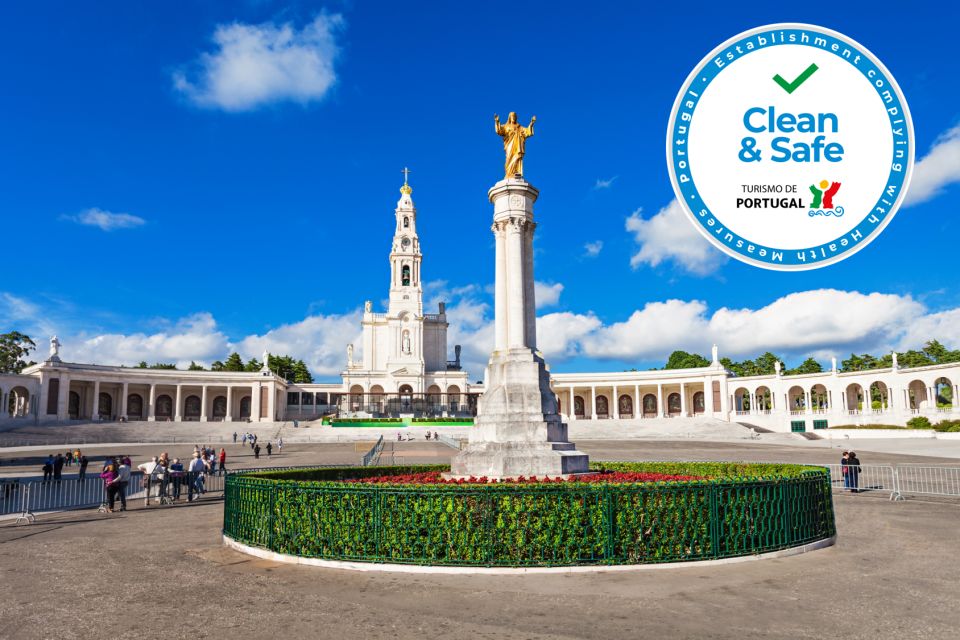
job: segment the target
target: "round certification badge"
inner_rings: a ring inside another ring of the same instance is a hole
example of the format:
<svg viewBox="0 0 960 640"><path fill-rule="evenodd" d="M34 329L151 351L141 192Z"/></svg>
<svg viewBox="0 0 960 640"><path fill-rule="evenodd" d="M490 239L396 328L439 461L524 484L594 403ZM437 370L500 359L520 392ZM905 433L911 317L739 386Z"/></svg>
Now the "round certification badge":
<svg viewBox="0 0 960 640"><path fill-rule="evenodd" d="M886 67L863 46L838 32L806 24L777 24L752 29L726 41L708 54L687 78L673 106L667 134L668 168L676 196L697 229L717 247L741 261L774 270L805 270L825 266L848 257L871 242L893 218L906 193L914 161L914 137L909 111L901 90Z"/></svg>

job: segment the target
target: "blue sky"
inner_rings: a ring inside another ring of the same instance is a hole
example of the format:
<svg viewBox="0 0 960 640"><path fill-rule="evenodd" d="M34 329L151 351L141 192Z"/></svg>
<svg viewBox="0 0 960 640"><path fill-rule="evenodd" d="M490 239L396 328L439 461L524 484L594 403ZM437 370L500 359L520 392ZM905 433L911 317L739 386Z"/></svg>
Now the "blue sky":
<svg viewBox="0 0 960 640"><path fill-rule="evenodd" d="M323 379L339 371L364 298L381 304L387 293L389 244L402 167L410 166L431 302L445 298L451 307L451 342L463 342L475 378L488 347L493 261L486 190L502 175L502 147L492 128L493 113L539 117L525 164L527 178L539 188L536 277L541 283L541 345L558 372L658 366L675 347L706 352L715 340L727 356L749 356L770 348L791 358L914 347L930 336L960 347L960 296L954 284L960 190L960 114L955 67L960 9L932 3L894 14L870 4L808 2L787 11L758 6L672 5L542 3L228 2L172 3L20 3L6 7L0 38L5 97L0 103L0 215L5 223L0 330L18 329L42 339L56 331L67 359L107 363L212 361L234 348L251 357L266 348L304 358ZM674 97L687 74L710 49L734 34L757 25L788 21L810 22L843 32L873 51L895 75L913 112L919 163L912 202L869 247L837 265L802 273L773 273L722 258L677 213L664 159L665 128Z"/></svg>

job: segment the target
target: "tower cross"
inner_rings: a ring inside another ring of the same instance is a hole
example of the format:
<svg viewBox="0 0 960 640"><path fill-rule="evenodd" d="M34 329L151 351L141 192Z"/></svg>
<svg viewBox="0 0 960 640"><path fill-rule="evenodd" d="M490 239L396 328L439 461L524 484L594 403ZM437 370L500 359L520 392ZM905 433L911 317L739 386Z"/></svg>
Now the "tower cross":
<svg viewBox="0 0 960 640"><path fill-rule="evenodd" d="M405 177L404 180L404 185L408 184L408 174L411 172L406 166L402 171Z"/></svg>

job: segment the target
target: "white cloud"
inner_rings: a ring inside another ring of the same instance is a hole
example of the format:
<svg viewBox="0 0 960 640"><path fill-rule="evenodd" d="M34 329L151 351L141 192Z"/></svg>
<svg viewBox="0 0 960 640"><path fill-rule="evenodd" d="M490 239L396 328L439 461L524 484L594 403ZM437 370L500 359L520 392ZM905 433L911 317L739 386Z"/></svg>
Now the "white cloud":
<svg viewBox="0 0 960 640"><path fill-rule="evenodd" d="M585 256L590 258L598 256L602 250L604 244L602 240L598 240L593 242L589 242L584 245Z"/></svg>
<svg viewBox="0 0 960 640"><path fill-rule="evenodd" d="M594 190L598 190L607 189L611 187L614 182L619 176L614 176L608 179L603 179L597 178L594 186Z"/></svg>
<svg viewBox="0 0 960 640"><path fill-rule="evenodd" d="M316 378L337 376L346 367L346 345L353 342L355 348L354 359L359 361L362 356L361 327L360 321L362 316L360 310L344 315L312 315L298 322L282 325L261 335L250 335L239 341L234 347L246 360L255 357L260 360L265 349L273 354L288 355L303 360Z"/></svg>
<svg viewBox="0 0 960 640"><path fill-rule="evenodd" d="M116 213L95 208L91 208L85 210L78 214L61 216L63 220L68 220L82 225L99 227L103 231L112 231L118 229L134 228L144 225L146 221L140 217L126 213Z"/></svg>
<svg viewBox="0 0 960 640"><path fill-rule="evenodd" d="M269 23L254 25L236 23L218 26L213 36L216 51L201 54L192 73L177 71L173 77L175 88L199 106L234 111L250 110L269 103L291 101L303 104L322 99L336 82L337 77L334 65L340 50L335 38L344 25L342 16L335 14L321 14L300 30L288 23L280 25Z"/></svg>
<svg viewBox="0 0 960 640"><path fill-rule="evenodd" d="M537 309L557 305L561 294L565 286L560 283L551 284L537 281L535 281L534 286L535 290L534 295Z"/></svg>
<svg viewBox="0 0 960 640"><path fill-rule="evenodd" d="M641 208L634 212L626 221L626 230L633 233L639 249L631 258L630 264L635 269L644 264L654 267L671 260L684 270L696 275L708 275L726 261L727 257L720 251L712 246L693 226L678 201L674 199L654 216L648 219L643 218Z"/></svg>
<svg viewBox="0 0 960 640"><path fill-rule="evenodd" d="M953 183L960 182L960 124L939 136L927 154L915 164L913 175L904 206L919 204L936 196L947 186Z"/></svg>
<svg viewBox="0 0 960 640"><path fill-rule="evenodd" d="M933 337L953 348L960 347L960 308L931 311L909 295L819 289L788 294L758 308L710 308L699 300L671 300L651 302L632 312L625 320L606 323L593 313L555 312L538 317L538 346L549 362L559 364L575 359L619 362L663 362L674 348L708 355L711 343L719 344L722 355L735 358L752 357L769 350L787 357L845 355L850 352L879 354L894 349L917 348ZM346 363L345 345L352 341L360 358L360 310L344 314L315 315L234 341L224 334L210 313L198 313L149 332L99 334L71 329L77 314L64 321L39 304L0 291L0 325L16 326L40 343L39 356L46 355L45 340L52 333L60 334L63 359L76 362L135 365L138 361L172 362L184 368L191 360L208 364L237 349L245 359L261 356L263 350L303 359L317 378L335 379ZM482 285L440 291L448 301L448 343L451 356L455 344L463 345L462 362L472 381L481 378L495 340L492 309Z"/></svg>
<svg viewBox="0 0 960 640"><path fill-rule="evenodd" d="M172 363L184 368L192 361L207 362L224 357L230 347L227 336L220 331L212 315L208 313L198 313L179 320L167 328L153 333L109 334L90 335L83 333L68 335L60 334L62 345L61 356L64 360L74 362L132 366L143 360L149 363Z"/></svg>

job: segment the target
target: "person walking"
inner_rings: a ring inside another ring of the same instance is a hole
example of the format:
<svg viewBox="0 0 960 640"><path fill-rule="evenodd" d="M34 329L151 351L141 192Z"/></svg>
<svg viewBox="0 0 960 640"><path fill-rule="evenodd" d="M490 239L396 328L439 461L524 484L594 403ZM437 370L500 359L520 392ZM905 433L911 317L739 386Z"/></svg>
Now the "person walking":
<svg viewBox="0 0 960 640"><path fill-rule="evenodd" d="M80 454L78 457L79 459L79 463L78 482L82 482L85 480L89 459L84 455Z"/></svg>
<svg viewBox="0 0 960 640"><path fill-rule="evenodd" d="M237 441L238 434L234 431L233 434L233 443L235 444Z"/></svg>
<svg viewBox="0 0 960 640"><path fill-rule="evenodd" d="M63 455L58 453L54 461L53 468L53 480L58 483L62 480L62 471L65 463L65 459Z"/></svg>
<svg viewBox="0 0 960 640"><path fill-rule="evenodd" d="M270 441L268 441L266 445L266 449L268 457L269 458L272 454L272 445Z"/></svg>
<svg viewBox="0 0 960 640"><path fill-rule="evenodd" d="M225 474L225 467L226 455L225 448L221 448L219 455L219 460L220 474L223 475Z"/></svg>
<svg viewBox="0 0 960 640"><path fill-rule="evenodd" d="M145 491L144 500L144 506L148 507L150 498L151 488L154 483L154 473L156 469L159 457L155 456L150 461L138 465L138 469L143 473L143 479Z"/></svg>
<svg viewBox="0 0 960 640"><path fill-rule="evenodd" d="M107 513L113 513L117 495L117 473L114 464L108 464L105 469L100 475L103 480L108 504L107 509Z"/></svg>
<svg viewBox="0 0 960 640"><path fill-rule="evenodd" d="M253 448L254 454L255 459L259 459L260 450L261 450L259 445L255 444L254 444Z"/></svg>
<svg viewBox="0 0 960 640"><path fill-rule="evenodd" d="M54 462L54 458L52 454L50 454L42 467L43 477L43 482L47 482L51 480L53 474Z"/></svg>
<svg viewBox="0 0 960 640"><path fill-rule="evenodd" d="M850 451L848 459L848 465L850 481L850 487L852 492L856 493L860 492L859 483L859 475L861 471L861 464L855 452Z"/></svg>
<svg viewBox="0 0 960 640"><path fill-rule="evenodd" d="M283 444L283 440L281 436L278 440L277 448L278 450L278 455L283 453L282 452Z"/></svg>
<svg viewBox="0 0 960 640"><path fill-rule="evenodd" d="M118 496L120 500L120 511L126 511L127 508L126 499L127 488L130 480L130 467L127 460L123 460L117 468L117 478L116 480Z"/></svg>
<svg viewBox="0 0 960 640"><path fill-rule="evenodd" d="M249 435L245 432L242 436L242 445L245 446L246 446L248 438L247 435Z"/></svg>

